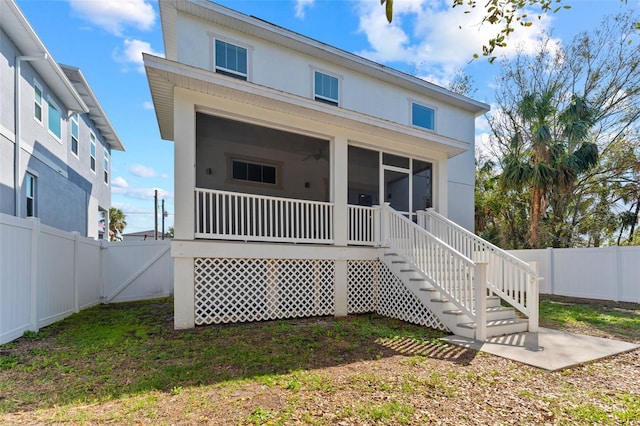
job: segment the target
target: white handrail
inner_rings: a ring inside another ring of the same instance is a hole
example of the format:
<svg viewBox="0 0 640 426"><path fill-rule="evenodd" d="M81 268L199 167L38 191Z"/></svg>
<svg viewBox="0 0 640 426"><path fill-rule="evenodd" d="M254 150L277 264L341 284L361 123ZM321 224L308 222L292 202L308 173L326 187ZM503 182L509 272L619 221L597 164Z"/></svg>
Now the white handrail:
<svg viewBox="0 0 640 426"><path fill-rule="evenodd" d="M445 242L431 234L391 208L387 204L383 208L383 222L387 228L383 231L389 247L411 262L415 269L419 271L453 303L471 318L476 320L476 296L474 292L475 263L469 258L454 249Z"/></svg>
<svg viewBox="0 0 640 426"><path fill-rule="evenodd" d="M537 284L538 280L536 272L525 262L494 245L486 241L431 209L418 212L418 224L432 234L444 241L458 251L475 261L487 262L487 281L489 291L498 296L530 318L530 331L537 330L538 288Z"/></svg>

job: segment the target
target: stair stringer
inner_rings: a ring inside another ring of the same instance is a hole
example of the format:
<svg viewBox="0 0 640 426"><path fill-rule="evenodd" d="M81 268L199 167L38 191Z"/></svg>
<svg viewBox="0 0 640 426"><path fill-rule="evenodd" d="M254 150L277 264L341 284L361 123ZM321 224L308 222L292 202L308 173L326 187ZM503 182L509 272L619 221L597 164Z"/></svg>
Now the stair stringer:
<svg viewBox="0 0 640 426"><path fill-rule="evenodd" d="M475 339L476 335L476 321L457 305L448 299L446 293L439 289L437 284L407 259L388 248L382 248L378 250L379 258L415 297L428 309L453 333L460 336ZM515 318L515 312L513 308L504 308L500 306L500 298L496 296L487 296L486 335L490 337L527 331L528 327L527 321Z"/></svg>
<svg viewBox="0 0 640 426"><path fill-rule="evenodd" d="M465 314L450 315L445 313L445 311L453 311L459 309L457 305L448 300L446 296L428 276L412 266L408 260L391 249L385 248L379 248L378 253L380 261L386 265L393 273L418 300L426 307L446 326L448 330L457 335L474 338L475 331L467 328L462 328L457 325L460 323L466 323L473 322L472 318Z"/></svg>

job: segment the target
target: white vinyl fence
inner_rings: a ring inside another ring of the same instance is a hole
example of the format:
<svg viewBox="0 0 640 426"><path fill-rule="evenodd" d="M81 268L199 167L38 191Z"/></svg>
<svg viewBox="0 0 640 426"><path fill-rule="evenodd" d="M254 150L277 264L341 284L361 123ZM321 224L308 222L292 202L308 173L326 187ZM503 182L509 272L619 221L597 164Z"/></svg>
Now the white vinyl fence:
<svg viewBox="0 0 640 426"><path fill-rule="evenodd" d="M173 265L170 255L170 241L123 242L111 243L82 237L77 233L69 233L41 224L38 219L21 219L0 213L0 345L21 336L27 329L35 331L88 307L98 304L170 296L173 289Z"/></svg>
<svg viewBox="0 0 640 426"><path fill-rule="evenodd" d="M540 280L540 294L547 294L596 299L632 302L640 303L640 246L620 247L614 246L603 248L548 249L528 250L512 250L510 253L527 262L538 262Z"/></svg>

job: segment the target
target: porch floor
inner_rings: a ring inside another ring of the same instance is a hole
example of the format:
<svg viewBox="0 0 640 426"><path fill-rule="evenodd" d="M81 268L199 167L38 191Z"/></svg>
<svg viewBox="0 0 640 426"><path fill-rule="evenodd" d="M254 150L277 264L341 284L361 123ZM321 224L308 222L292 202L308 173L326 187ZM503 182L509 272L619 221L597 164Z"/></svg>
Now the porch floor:
<svg viewBox="0 0 640 426"><path fill-rule="evenodd" d="M485 343L454 335L442 339L451 344L488 353L546 370L555 371L591 361L634 350L640 347L634 344L615 340L582 335L540 327L539 332L526 332L490 338Z"/></svg>

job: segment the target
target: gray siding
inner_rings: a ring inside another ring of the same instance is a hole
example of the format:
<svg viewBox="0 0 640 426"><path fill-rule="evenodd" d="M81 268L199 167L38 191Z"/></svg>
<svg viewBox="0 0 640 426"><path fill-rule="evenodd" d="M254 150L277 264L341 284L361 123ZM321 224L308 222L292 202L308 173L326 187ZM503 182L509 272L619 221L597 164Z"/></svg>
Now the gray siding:
<svg viewBox="0 0 640 426"><path fill-rule="evenodd" d="M87 114L82 114L80 120L79 153L77 157L71 152L70 113L28 62L22 62L20 86L21 94L21 166L23 172L29 171L37 176L36 204L36 215L45 224L67 231L77 231L85 236L97 235L97 213L92 210L98 207L108 210L111 204L110 184L104 184L104 147L110 152L110 148ZM14 129L15 57L21 54L6 33L0 30L0 212L13 215L15 210L14 203ZM61 140L57 140L48 130L47 102L50 98L60 110L62 118L61 131ZM41 86L43 94L43 119L41 123L34 119L34 80ZM90 142L89 135L92 130L96 137L96 172L90 171ZM26 197L23 174L21 195L22 217L26 215Z"/></svg>

